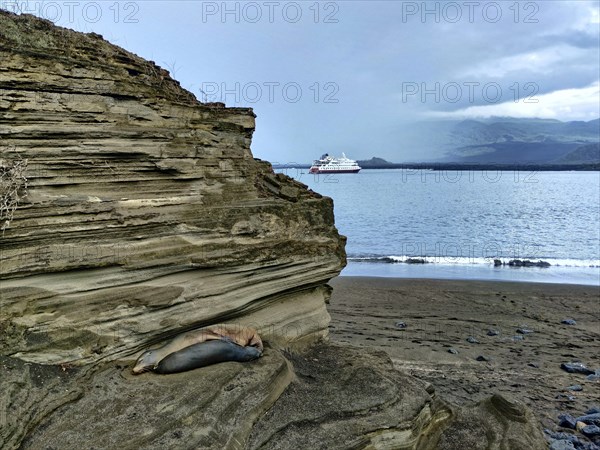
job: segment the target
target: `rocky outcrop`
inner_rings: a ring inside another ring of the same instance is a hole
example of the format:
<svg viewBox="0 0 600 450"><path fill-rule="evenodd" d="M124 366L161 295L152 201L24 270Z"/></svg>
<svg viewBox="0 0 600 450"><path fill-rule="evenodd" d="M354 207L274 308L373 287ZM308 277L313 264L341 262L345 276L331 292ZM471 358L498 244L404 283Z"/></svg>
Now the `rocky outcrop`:
<svg viewBox="0 0 600 450"><path fill-rule="evenodd" d="M253 429L247 447L251 449L334 448L414 449L423 448L430 439L428 435L434 435L448 423L452 416L452 410L433 397L425 385L414 378L394 370L392 362L384 352L354 349L335 345L315 346L308 355L287 355L295 368L296 378L275 404L258 422Z"/></svg>
<svg viewBox="0 0 600 450"><path fill-rule="evenodd" d="M233 322L257 327L265 339L284 345L307 344L326 334L329 318L324 304L330 292L325 283L339 272L345 263L344 240L334 227L332 202L283 175L273 173L268 163L253 159L250 147L256 115L249 108L226 108L221 104L201 104L158 66L103 40L100 35L78 33L28 15L17 16L0 10L0 143L3 161L25 160L28 188L2 238L2 275L0 319L0 353L39 363L82 363L119 358L152 343L189 329L220 322Z"/></svg>
<svg viewBox="0 0 600 450"><path fill-rule="evenodd" d="M196 371L165 376L159 376L151 373L135 376L130 373L131 367L124 364L105 364L75 368L23 363L19 359L0 357L0 369L3 375L0 406L11 412L0 420L0 437L3 448L113 448L240 448L236 442L243 442L253 423L277 398L288 385L293 373L290 365L279 352L268 350L262 359L249 363L226 363L204 368L200 374Z"/></svg>
<svg viewBox="0 0 600 450"><path fill-rule="evenodd" d="M9 391L9 401L1 403L9 412L1 426L3 448L36 449L40 448L153 449L176 448L230 449L234 450L308 448L346 449L350 448L431 450L438 449L512 449L544 450L547 446L530 412L520 404L500 396L494 396L477 404L453 408L436 397L432 387L395 369L386 353L322 343L299 353L282 352L267 345L263 358L247 363L230 362L178 374L162 376L151 373L133 376L128 365L117 363L79 367L61 367L22 362L16 358L0 357L2 395Z"/></svg>
<svg viewBox="0 0 600 450"><path fill-rule="evenodd" d="M496 449L501 450L544 450L547 446L537 421L530 410L521 403L507 398L501 395L496 394L475 404L457 408L454 419L447 427L443 429L433 448L437 450L453 450L459 448L468 448L474 450Z"/></svg>

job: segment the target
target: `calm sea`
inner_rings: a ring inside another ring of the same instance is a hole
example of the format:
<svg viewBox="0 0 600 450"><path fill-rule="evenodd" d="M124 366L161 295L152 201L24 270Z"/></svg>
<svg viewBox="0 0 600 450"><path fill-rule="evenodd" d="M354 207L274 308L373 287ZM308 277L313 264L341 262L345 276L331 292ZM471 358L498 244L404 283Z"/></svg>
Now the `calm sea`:
<svg viewBox="0 0 600 450"><path fill-rule="evenodd" d="M587 284L600 284L600 172L467 171L434 171L405 169L383 170L363 170L358 174L316 175L308 174L306 169L280 169L285 173L306 184L315 191L333 198L337 228L348 237L347 250L349 264L341 275L353 275L529 281ZM511 267L506 264L515 259L548 262L550 267ZM410 264L410 259L422 259L426 264ZM494 266L495 258L507 265Z"/></svg>

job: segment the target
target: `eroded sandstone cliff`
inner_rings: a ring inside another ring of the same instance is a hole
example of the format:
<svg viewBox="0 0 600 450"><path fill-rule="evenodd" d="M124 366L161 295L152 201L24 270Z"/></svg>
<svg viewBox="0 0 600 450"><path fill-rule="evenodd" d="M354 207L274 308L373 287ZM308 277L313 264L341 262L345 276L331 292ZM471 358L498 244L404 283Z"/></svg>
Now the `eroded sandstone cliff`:
<svg viewBox="0 0 600 450"><path fill-rule="evenodd" d="M273 174L270 164L253 159L250 146L256 118L251 109L200 103L163 69L102 39L100 35L78 33L28 15L17 16L0 10L0 144L3 160L27 160L28 196L22 200L2 238L2 273L0 325L3 334L0 353L42 363L79 363L119 357L186 329L226 321L257 326L266 339L286 345L299 341L308 343L326 334L329 318L324 304L329 292L325 283L345 265L344 240L334 227L332 202L285 176Z"/></svg>

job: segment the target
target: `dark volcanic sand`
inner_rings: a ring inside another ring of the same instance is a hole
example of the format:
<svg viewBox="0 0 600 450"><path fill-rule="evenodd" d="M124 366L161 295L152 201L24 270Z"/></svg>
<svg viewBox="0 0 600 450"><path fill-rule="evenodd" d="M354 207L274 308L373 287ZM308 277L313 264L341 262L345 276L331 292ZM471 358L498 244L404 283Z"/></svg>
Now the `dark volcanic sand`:
<svg viewBox="0 0 600 450"><path fill-rule="evenodd" d="M567 373L560 368L562 362L581 361L593 370L600 369L600 288L591 286L502 282L348 277L337 277L330 284L335 288L328 308L332 317L330 332L332 341L379 348L388 352L397 368L434 385L441 397L456 404L479 400L495 392L506 393L528 405L546 428L557 429L557 415L567 412L575 416L582 415L587 408L600 404L600 381L587 381L585 375ZM560 324L564 318L574 318L578 323L573 326ZM584 389L580 392L569 391L566 387L579 383ZM533 333L524 335L517 333L518 328L532 329ZM498 336L487 336L488 329L499 330ZM475 361L479 354L491 359L487 362ZM408 325L403 330L394 325L401 320ZM465 340L472 335L479 343L470 343ZM458 350L458 354L447 353L450 347ZM516 340L513 336L523 336L523 340ZM566 396L573 396L575 400L568 400Z"/></svg>

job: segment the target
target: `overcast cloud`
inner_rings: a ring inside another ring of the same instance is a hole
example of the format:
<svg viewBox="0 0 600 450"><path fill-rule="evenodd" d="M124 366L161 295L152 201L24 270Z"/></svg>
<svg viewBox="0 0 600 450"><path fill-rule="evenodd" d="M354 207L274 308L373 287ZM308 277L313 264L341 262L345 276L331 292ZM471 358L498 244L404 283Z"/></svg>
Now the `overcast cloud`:
<svg viewBox="0 0 600 450"><path fill-rule="evenodd" d="M163 66L200 100L224 101L228 106L253 106L258 117L252 148L255 156L277 162L308 162L326 151L335 154L344 152L356 159L380 156L395 161L417 159L409 141L400 133L416 120L497 116L540 117L564 120L590 120L600 117L599 70L600 1L472 2L395 2L391 1L283 2L204 2L198 1L78 2L31 2L0 0L0 7L14 11L17 3L22 10L56 20L59 24L82 31L95 31L114 43ZM419 157L433 157L437 149L431 149L431 154L419 153Z"/></svg>

